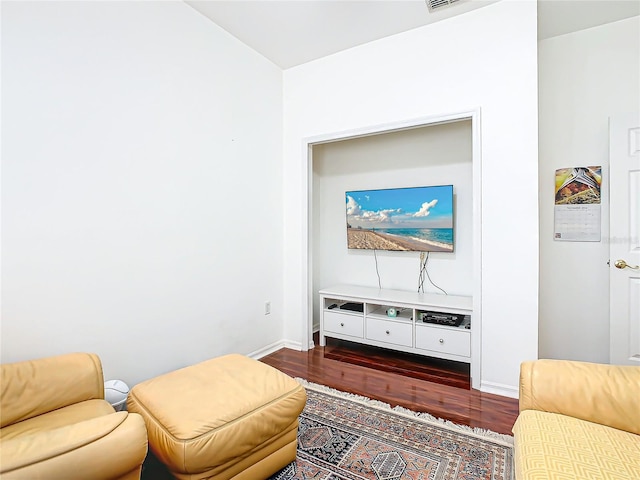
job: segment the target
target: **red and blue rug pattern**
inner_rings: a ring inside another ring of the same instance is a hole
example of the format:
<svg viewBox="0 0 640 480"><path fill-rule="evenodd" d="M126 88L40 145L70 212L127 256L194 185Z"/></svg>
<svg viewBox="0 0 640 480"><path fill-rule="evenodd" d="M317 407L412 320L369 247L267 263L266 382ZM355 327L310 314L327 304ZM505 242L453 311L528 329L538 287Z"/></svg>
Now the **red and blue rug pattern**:
<svg viewBox="0 0 640 480"><path fill-rule="evenodd" d="M381 403L331 390L321 386L305 385L307 389L307 403L299 419L297 460L273 476L269 480L339 480L513 480L511 438L489 432L480 433L472 429L425 417L403 409L392 409Z"/></svg>

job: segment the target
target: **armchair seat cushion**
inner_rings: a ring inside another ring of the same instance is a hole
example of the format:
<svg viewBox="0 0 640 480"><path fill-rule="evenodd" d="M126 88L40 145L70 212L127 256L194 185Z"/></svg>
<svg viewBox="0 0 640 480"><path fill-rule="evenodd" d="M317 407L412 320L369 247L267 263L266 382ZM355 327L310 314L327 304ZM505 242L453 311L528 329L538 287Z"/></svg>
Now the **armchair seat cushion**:
<svg viewBox="0 0 640 480"><path fill-rule="evenodd" d="M2 466L7 471L11 471L32 466L45 461L54 459L96 442L111 434L127 420L128 414L124 412L111 414L49 429L45 432L41 431L21 435L10 440L4 439L0 444L2 448Z"/></svg>
<svg viewBox="0 0 640 480"><path fill-rule="evenodd" d="M632 433L599 424L560 414L533 410L524 410L519 416L513 428L515 436L515 453L517 478L572 478L579 479L600 478L625 480L632 479L640 479L640 437Z"/></svg>
<svg viewBox="0 0 640 480"><path fill-rule="evenodd" d="M100 399L93 399L63 407L43 415L39 415L5 427L0 430L0 438L2 441L22 436L28 434L35 434L53 430L62 427L93 418L114 414L114 410L112 406L104 400Z"/></svg>

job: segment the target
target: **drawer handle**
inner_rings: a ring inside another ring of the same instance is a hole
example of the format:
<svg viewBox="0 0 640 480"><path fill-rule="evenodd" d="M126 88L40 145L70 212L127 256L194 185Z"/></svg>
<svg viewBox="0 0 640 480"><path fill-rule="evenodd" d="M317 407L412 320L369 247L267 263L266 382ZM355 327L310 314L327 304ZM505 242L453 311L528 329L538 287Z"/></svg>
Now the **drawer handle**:
<svg viewBox="0 0 640 480"><path fill-rule="evenodd" d="M390 333L390 331L388 330L386 330L386 334L389 335Z"/></svg>
<svg viewBox="0 0 640 480"><path fill-rule="evenodd" d="M439 341L440 344L443 344L444 343L444 339L440 338Z"/></svg>
<svg viewBox="0 0 640 480"><path fill-rule="evenodd" d="M343 327L344 327L344 323L340 323L340 326Z"/></svg>

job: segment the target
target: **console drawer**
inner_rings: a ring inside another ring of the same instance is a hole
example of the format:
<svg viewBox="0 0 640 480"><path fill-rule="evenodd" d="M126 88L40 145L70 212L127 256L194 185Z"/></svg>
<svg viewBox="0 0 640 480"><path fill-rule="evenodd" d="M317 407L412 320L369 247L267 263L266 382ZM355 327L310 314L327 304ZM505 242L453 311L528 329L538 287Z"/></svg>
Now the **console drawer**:
<svg viewBox="0 0 640 480"><path fill-rule="evenodd" d="M406 323L382 320L373 318L367 318L367 324L366 339L389 343L396 345L411 347L412 345L412 323Z"/></svg>
<svg viewBox="0 0 640 480"><path fill-rule="evenodd" d="M360 315L356 315L324 311L323 314L323 325L325 333L330 332L337 333L354 337L363 338L364 334L364 317Z"/></svg>
<svg viewBox="0 0 640 480"><path fill-rule="evenodd" d="M470 357L470 331L466 330L456 330L425 325L416 325L416 348L426 350L462 356L466 357Z"/></svg>

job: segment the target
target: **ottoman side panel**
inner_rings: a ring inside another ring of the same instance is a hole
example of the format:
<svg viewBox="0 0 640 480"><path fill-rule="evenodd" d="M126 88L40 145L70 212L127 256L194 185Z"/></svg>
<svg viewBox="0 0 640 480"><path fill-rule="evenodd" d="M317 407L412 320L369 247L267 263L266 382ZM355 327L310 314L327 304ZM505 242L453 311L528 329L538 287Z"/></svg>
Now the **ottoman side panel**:
<svg viewBox="0 0 640 480"><path fill-rule="evenodd" d="M174 438L136 396L135 386L128 395L127 402L127 410L141 415L145 424L149 441L149 447L157 458L163 463L173 470L182 471L185 463L184 454L184 447L180 441Z"/></svg>

